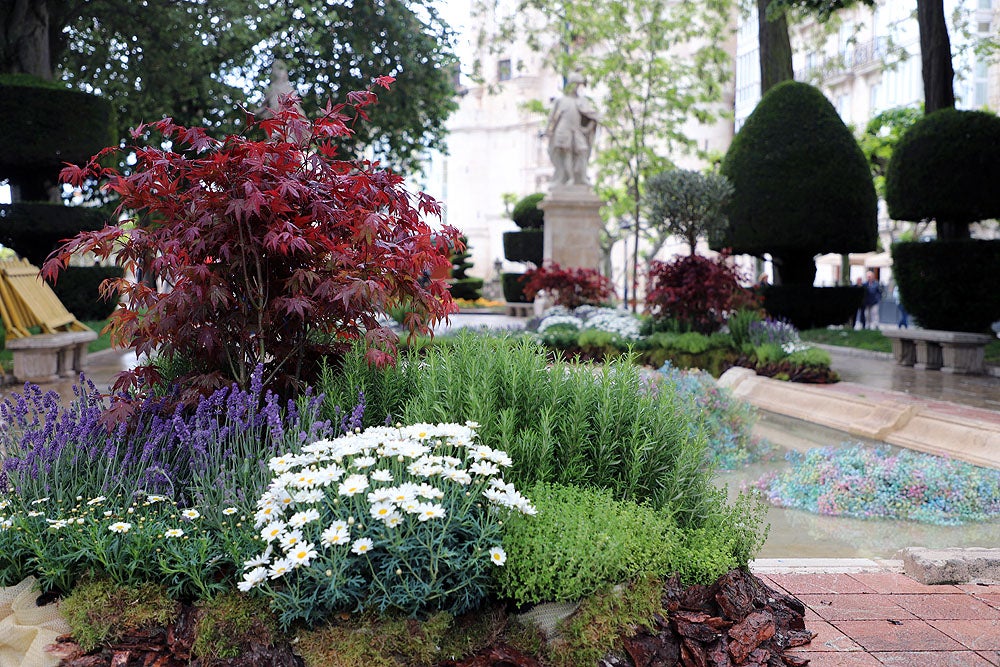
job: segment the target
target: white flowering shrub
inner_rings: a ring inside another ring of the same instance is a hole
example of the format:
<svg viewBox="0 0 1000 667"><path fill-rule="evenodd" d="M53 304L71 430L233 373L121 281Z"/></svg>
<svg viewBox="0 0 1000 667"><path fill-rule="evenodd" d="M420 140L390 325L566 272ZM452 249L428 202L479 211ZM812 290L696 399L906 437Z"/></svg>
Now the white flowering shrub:
<svg viewBox="0 0 1000 667"><path fill-rule="evenodd" d="M585 306L578 309L589 308L593 311L588 313L582 327L585 331L590 329L602 331L616 335L628 340L637 340L641 337L639 320L631 313L608 308L598 308Z"/></svg>
<svg viewBox="0 0 1000 667"><path fill-rule="evenodd" d="M264 551L245 563L240 591L258 591L271 599L284 627L298 620L313 624L335 611L400 610L409 614L440 610L455 614L479 607L493 583L491 568L504 565L507 557L501 546L502 520L512 511L530 515L536 512L528 500L502 478L502 469L512 465L507 453L476 443L475 424L418 424L402 427L374 427L333 440L323 440L304 446L301 452L272 458L268 464L274 476L258 503L254 524Z"/></svg>
<svg viewBox="0 0 1000 667"><path fill-rule="evenodd" d="M583 325L583 321L572 315L555 314L546 316L538 323L537 333L541 334L550 329L557 328L561 330L579 331Z"/></svg>

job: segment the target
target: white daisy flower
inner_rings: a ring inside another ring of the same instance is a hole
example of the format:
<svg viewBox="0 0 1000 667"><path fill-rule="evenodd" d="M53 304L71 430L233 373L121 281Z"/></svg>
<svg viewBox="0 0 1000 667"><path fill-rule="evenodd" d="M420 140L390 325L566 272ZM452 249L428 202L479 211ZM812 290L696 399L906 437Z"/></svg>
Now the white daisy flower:
<svg viewBox="0 0 1000 667"><path fill-rule="evenodd" d="M373 456L362 456L355 458L352 462L352 467L359 469L363 469L368 468L376 464L376 460Z"/></svg>
<svg viewBox="0 0 1000 667"><path fill-rule="evenodd" d="M260 536L262 540L268 543L280 538L285 533L286 526L283 522L275 521L268 524L261 529Z"/></svg>
<svg viewBox="0 0 1000 667"><path fill-rule="evenodd" d="M294 513L288 520L288 525L298 528L303 526L320 518L320 514L316 509L310 508L310 509Z"/></svg>
<svg viewBox="0 0 1000 667"><path fill-rule="evenodd" d="M228 507L222 510L222 514L228 516L236 514L238 510L236 508L232 507Z"/></svg>
<svg viewBox="0 0 1000 667"><path fill-rule="evenodd" d="M359 538L353 542L351 549L352 553L359 555L366 553L373 548L373 543L371 539L367 538Z"/></svg>
<svg viewBox="0 0 1000 667"><path fill-rule="evenodd" d="M184 536L184 530L177 528L169 529L164 532L164 536L167 538L176 538Z"/></svg>
<svg viewBox="0 0 1000 667"><path fill-rule="evenodd" d="M245 570L260 566L265 566L269 564L271 553L272 555L272 545L268 545L263 553L246 561L243 568Z"/></svg>
<svg viewBox="0 0 1000 667"><path fill-rule="evenodd" d="M361 474L347 476L340 484L338 490L338 495L348 496L352 496L365 491L369 485L367 477Z"/></svg>
<svg viewBox="0 0 1000 667"><path fill-rule="evenodd" d="M307 542L303 542L290 551L286 555L288 560L296 567L301 567L306 566L310 563L312 559L317 557L318 553L315 548L314 544Z"/></svg>
<svg viewBox="0 0 1000 667"><path fill-rule="evenodd" d="M106 500L106 496L99 496L87 501L87 506L91 506L99 504L105 500Z"/></svg>
<svg viewBox="0 0 1000 667"><path fill-rule="evenodd" d="M281 577L293 569L292 563L286 558L282 558L273 562L268 572L268 576L272 579L276 579Z"/></svg>
<svg viewBox="0 0 1000 667"><path fill-rule="evenodd" d="M326 546L333 546L346 544L350 542L350 532L345 524L343 527L331 526L324 530L321 536L321 543Z"/></svg>
<svg viewBox="0 0 1000 667"><path fill-rule="evenodd" d="M422 522L437 518L443 518L446 513L445 509L441 504L426 503L422 503L416 512L418 520Z"/></svg>
<svg viewBox="0 0 1000 667"><path fill-rule="evenodd" d="M371 479L375 481L389 483L393 481L393 477L392 473L388 470L381 469L374 471L371 475Z"/></svg>
<svg viewBox="0 0 1000 667"><path fill-rule="evenodd" d="M498 566L503 566L507 559L507 555L503 548L499 546L495 546L489 550L491 562Z"/></svg>
<svg viewBox="0 0 1000 667"><path fill-rule="evenodd" d="M269 469L276 473L280 473L287 472L292 466L294 460L290 454L284 454L286 455L271 458L268 463Z"/></svg>
<svg viewBox="0 0 1000 667"><path fill-rule="evenodd" d="M127 533L131 528L133 524L126 522L116 522L111 524L108 528L109 531L117 533Z"/></svg>
<svg viewBox="0 0 1000 667"><path fill-rule="evenodd" d="M285 533L279 537L279 542L282 548L286 553L301 544L303 540L303 536L301 530L293 530Z"/></svg>
<svg viewBox="0 0 1000 667"><path fill-rule="evenodd" d="M195 509L187 509L183 511L182 510L181 515L185 518L192 520L196 519L201 516L199 511Z"/></svg>
<svg viewBox="0 0 1000 667"><path fill-rule="evenodd" d="M369 511L370 511L371 516L377 519L383 519L394 511L395 507L392 502L380 502L372 504Z"/></svg>
<svg viewBox="0 0 1000 667"><path fill-rule="evenodd" d="M238 583L238 589L243 592L246 592L266 579L268 575L268 570L264 567L258 566L244 573L242 581Z"/></svg>

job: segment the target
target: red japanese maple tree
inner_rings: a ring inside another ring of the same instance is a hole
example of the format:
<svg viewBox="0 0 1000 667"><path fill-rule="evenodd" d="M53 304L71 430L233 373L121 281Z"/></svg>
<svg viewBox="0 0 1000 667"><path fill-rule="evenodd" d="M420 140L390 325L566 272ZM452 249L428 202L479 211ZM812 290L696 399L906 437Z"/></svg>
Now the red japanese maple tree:
<svg viewBox="0 0 1000 667"><path fill-rule="evenodd" d="M457 229L433 230L422 220L424 215L440 216L440 205L426 194L410 195L400 176L371 162L338 158L336 144L377 98L371 88L349 94L347 103L328 105L314 121L297 112L295 96L286 96L267 120L248 115L246 132L216 140L201 129L181 127L166 119L132 130L133 146L106 148L83 167L69 166L61 172L64 180L75 185L97 178L120 197L119 209L135 227L121 223L77 235L50 256L43 268L43 276L54 281L73 253L90 252L101 258L112 258L129 272L150 271L171 287L165 293L125 278L105 282L102 292L122 297L109 325L114 344L131 348L144 360L157 354L178 355L195 369L177 380L189 397L234 382L245 388L256 365L263 364L265 384L289 395L313 377L322 355L334 352L347 340L363 338L369 346L368 358L375 364L392 363L397 337L376 318L401 301L408 305L406 324L411 333L423 331L455 310L446 282L429 278L434 268L449 266L451 249L460 244ZM114 390L133 390L161 380L156 364L147 361L117 377ZM103 165L106 154L135 152L135 167L127 174ZM161 134L167 147L152 147L139 140L152 130ZM387 88L393 79L381 76L375 83Z"/></svg>
<svg viewBox="0 0 1000 667"><path fill-rule="evenodd" d="M584 268L562 268L557 262L528 270L521 279L524 283L524 294L530 300L540 291L545 291L552 299L554 304L570 308L575 308L582 305L601 305L614 299L615 293L611 281L594 269Z"/></svg>
<svg viewBox="0 0 1000 667"><path fill-rule="evenodd" d="M714 259L693 255L679 257L669 262L654 260L650 265L647 283L649 287L646 297L646 311L655 320L675 319L683 329L707 334L717 331L727 320L729 314L742 308L760 308L760 297L754 291L741 286L741 276L738 270L728 263L729 254L725 251Z"/></svg>

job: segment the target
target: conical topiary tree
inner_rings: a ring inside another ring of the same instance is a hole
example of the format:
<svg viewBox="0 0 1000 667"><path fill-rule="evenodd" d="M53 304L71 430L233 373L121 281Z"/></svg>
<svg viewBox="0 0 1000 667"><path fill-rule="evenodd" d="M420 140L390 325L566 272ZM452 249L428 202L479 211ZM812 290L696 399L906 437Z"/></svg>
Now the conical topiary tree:
<svg viewBox="0 0 1000 667"><path fill-rule="evenodd" d="M452 279L450 285L450 290L453 298L475 301L482 297L481 291L484 284L484 279L468 276L467 272L473 265L469 259L471 255L468 244L468 239L464 234L461 239L464 250L454 252L451 257L452 267Z"/></svg>
<svg viewBox="0 0 1000 667"><path fill-rule="evenodd" d="M734 253L759 256L770 253L776 269L776 282L787 285L812 285L815 275L814 255L827 252L840 253L872 251L877 247L877 199L867 162L855 139L824 95L813 86L789 80L768 91L735 137L723 161L721 173L730 180L736 190L726 210L729 221L722 234L711 240L712 249L731 248Z"/></svg>
<svg viewBox="0 0 1000 667"><path fill-rule="evenodd" d="M969 238L969 223L1000 217L1000 117L988 112L950 109L936 111L921 118L902 136L894 150L886 172L886 201L890 217L897 220L915 221L936 220L938 240L959 240Z"/></svg>

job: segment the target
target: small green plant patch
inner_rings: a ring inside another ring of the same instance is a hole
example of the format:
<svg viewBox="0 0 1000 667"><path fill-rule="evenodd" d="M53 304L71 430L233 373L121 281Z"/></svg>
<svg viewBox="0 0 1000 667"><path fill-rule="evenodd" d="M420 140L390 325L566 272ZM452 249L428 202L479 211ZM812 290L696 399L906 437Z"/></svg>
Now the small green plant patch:
<svg viewBox="0 0 1000 667"><path fill-rule="evenodd" d="M883 335L880 331L873 329L856 330L843 327L828 327L800 331L800 336L803 341L829 345L854 348L887 353L891 352L891 341Z"/></svg>
<svg viewBox="0 0 1000 667"><path fill-rule="evenodd" d="M265 600L240 594L231 590L201 602L198 606L197 621L192 653L206 660L237 658L252 644L268 646L274 644L278 638L277 623Z"/></svg>
<svg viewBox="0 0 1000 667"><path fill-rule="evenodd" d="M88 579L80 582L75 588L60 604L60 610L72 629L74 640L87 652L103 644L116 641L123 635L140 629L161 626L173 621L180 611L180 604L167 595L166 587L151 583L125 585L105 579Z"/></svg>

